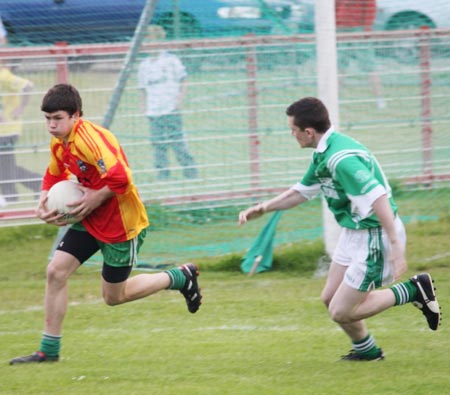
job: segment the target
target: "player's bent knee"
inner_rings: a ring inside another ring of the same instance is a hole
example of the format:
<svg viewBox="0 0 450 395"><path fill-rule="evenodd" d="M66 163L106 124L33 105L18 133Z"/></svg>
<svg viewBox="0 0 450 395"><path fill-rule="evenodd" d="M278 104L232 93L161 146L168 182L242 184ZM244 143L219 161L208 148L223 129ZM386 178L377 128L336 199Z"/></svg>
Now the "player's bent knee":
<svg viewBox="0 0 450 395"><path fill-rule="evenodd" d="M103 281L102 290L102 294L104 302L109 306L115 306L127 302L126 293L126 282L116 283L108 283L107 281Z"/></svg>
<svg viewBox="0 0 450 395"><path fill-rule="evenodd" d="M118 297L114 295L109 294L104 292L103 295L103 299L106 305L111 306L115 306L123 303L121 299Z"/></svg>
<svg viewBox="0 0 450 395"><path fill-rule="evenodd" d="M50 263L47 267L46 272L47 282L52 283L61 283L67 281L67 279L68 275L66 271L61 269L61 268L54 264Z"/></svg>
<svg viewBox="0 0 450 395"><path fill-rule="evenodd" d="M337 323L340 324L345 324L349 323L353 321L348 312L345 311L341 309L331 308L329 308L329 314L332 320Z"/></svg>

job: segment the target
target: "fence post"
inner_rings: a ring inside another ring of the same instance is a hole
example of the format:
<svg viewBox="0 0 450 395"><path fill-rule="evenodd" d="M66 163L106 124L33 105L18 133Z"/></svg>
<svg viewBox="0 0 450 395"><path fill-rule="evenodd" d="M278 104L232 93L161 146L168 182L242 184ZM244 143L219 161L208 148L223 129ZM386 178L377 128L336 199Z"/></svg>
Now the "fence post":
<svg viewBox="0 0 450 395"><path fill-rule="evenodd" d="M246 63L247 87L248 115L248 123L249 133L248 131L249 145L250 171L251 185L252 189L260 187L260 162L259 147L260 141L258 137L258 111L257 107L258 97L256 79L257 66L256 49L254 45L250 45L247 50Z"/></svg>
<svg viewBox="0 0 450 395"><path fill-rule="evenodd" d="M157 0L146 0L145 5L134 33L133 38L125 58L113 93L111 96L102 124L106 128L110 128L119 104L121 96L125 88L125 86L132 71L132 66L137 57L141 45L143 41L148 26L154 15L154 10L156 6Z"/></svg>
<svg viewBox="0 0 450 395"><path fill-rule="evenodd" d="M328 109L331 122L338 131L340 127L338 70L337 61L337 41L335 25L335 9L334 2L330 1L316 1L315 14L316 38L317 57L316 61L317 73L317 87L319 98L324 102ZM323 196L322 197L323 237L328 261L330 261L337 244L341 232L341 228L328 206ZM324 265L319 260L316 275L321 275L325 274Z"/></svg>
<svg viewBox="0 0 450 395"><path fill-rule="evenodd" d="M57 51L57 58L56 69L57 77L56 75L57 83L67 83L68 81L68 64L67 60L66 51L63 50L67 48L68 45L67 42L56 42L55 45L57 48L56 53ZM62 49L61 51L58 49Z"/></svg>
<svg viewBox="0 0 450 395"><path fill-rule="evenodd" d="M423 171L424 179L428 186L432 186L432 123L431 118L432 114L431 105L431 84L430 61L431 57L429 27L422 27L419 39L420 73L421 99L422 143Z"/></svg>

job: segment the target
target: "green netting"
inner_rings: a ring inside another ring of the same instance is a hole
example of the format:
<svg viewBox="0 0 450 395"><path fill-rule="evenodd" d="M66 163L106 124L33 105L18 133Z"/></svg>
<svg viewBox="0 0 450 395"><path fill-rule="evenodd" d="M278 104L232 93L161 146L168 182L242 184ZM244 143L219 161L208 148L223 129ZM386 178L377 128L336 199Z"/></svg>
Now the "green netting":
<svg viewBox="0 0 450 395"><path fill-rule="evenodd" d="M239 228L236 224L238 211L250 203L272 195L269 191L285 188L300 179L310 158L310 152L300 150L290 137L284 113L285 107L300 96L316 95L315 58L314 43L281 42L247 48L239 45L207 49L171 50L190 67L188 94L183 108L184 126L190 148L199 166L200 179L190 180L183 178L182 168L172 154L170 158L171 179L159 183L154 170L148 120L137 110L141 99L136 88L136 74L132 73L119 107L119 114L112 126L126 144L143 197L149 204L149 215L156 225L140 257L155 262L172 261L244 251L250 247L264 224L264 220ZM449 76L447 70L439 69L432 73L433 83L431 111L433 118L432 163L425 163L423 147L423 128L427 121L423 114L423 83L419 61L406 64L386 55L394 44L390 41L372 42L357 40L344 49L350 60L341 85L341 130L362 141L374 150L396 188L402 217L407 221L435 219L448 213L448 204L441 198L448 195L448 181L429 184L414 181L430 166L433 172L448 172L449 144L446 136L449 119L444 103ZM321 237L322 225L320 200L285 215L278 226L276 242L280 244ZM381 76L384 107L379 108L376 96L371 87L368 73L359 69L352 54L369 46L376 49L374 70ZM255 164L251 156L254 126L257 130L258 191L253 199L241 196L243 191L250 192L253 188ZM256 61L256 75L249 74L249 58L253 53ZM445 62L445 57L435 55L434 62ZM429 198L438 199L437 205L429 206ZM172 203L153 206L153 201ZM141 59L147 55L144 50Z"/></svg>
<svg viewBox="0 0 450 395"><path fill-rule="evenodd" d="M157 43L145 42L136 55L135 61L127 65L129 73L110 127L122 142L133 170L133 175L147 208L152 225L141 255L142 264L159 265L230 253L243 254L252 244L267 221L267 217L240 227L236 223L239 210L250 204L270 197L298 181L303 176L312 152L300 149L287 128L285 108L300 96L317 95L316 41L312 35L290 35L277 29L271 34L253 39L220 32L221 38L209 38L215 34L192 40L173 40L169 29L169 38ZM371 148L393 182L401 216L407 221L430 220L449 215L450 173L449 102L450 70L449 63L450 31L432 33L425 42L416 31L398 36L360 33L339 41L338 54L345 57L347 67L339 69L341 83L339 91L340 130L353 136ZM182 110L185 137L198 169L198 178L186 179L173 151L169 152L170 179L158 181L150 139L151 131L149 121L145 115L137 78L139 63L151 53L155 53L164 48L179 57L187 70L187 91ZM48 52L40 57L22 53L16 72L34 82L34 90L24 115L24 129L16 148L16 156L22 165L43 172L48 158L48 136L39 109L42 94L55 82L61 59ZM127 57L126 48L107 52L100 45L88 55L68 57L68 80L79 88L83 98L86 118L102 123ZM323 230L321 201L317 200L283 215L277 226L276 245L320 238ZM29 209L36 204L29 191L19 185L19 201L0 211L0 218L6 211ZM370 53L370 67L362 65L356 60L356 53ZM374 92L370 77L375 72L381 81L381 95ZM430 55L424 58L421 50L425 46ZM0 226L16 223L0 219ZM273 24L277 19L267 17Z"/></svg>

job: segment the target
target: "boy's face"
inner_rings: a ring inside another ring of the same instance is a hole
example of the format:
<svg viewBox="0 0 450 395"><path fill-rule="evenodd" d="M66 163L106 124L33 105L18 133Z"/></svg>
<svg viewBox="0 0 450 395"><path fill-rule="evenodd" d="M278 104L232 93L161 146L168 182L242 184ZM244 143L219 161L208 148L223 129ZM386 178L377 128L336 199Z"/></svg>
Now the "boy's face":
<svg viewBox="0 0 450 395"><path fill-rule="evenodd" d="M288 116L288 125L291 131L291 135L296 139L301 148L315 148L316 146L314 136L314 129L310 128L306 128L305 130L301 130L294 122L294 116Z"/></svg>
<svg viewBox="0 0 450 395"><path fill-rule="evenodd" d="M48 113L44 112L45 117L48 131L51 135L59 139L63 139L67 138L71 131L74 124L78 121L79 117L77 113L71 116L65 111L60 110L52 113Z"/></svg>

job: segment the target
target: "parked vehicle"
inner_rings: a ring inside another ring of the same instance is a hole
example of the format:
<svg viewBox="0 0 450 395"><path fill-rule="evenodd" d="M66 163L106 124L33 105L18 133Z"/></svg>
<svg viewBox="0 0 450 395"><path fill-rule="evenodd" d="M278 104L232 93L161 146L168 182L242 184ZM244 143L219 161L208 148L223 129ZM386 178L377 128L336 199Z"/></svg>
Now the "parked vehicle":
<svg viewBox="0 0 450 395"><path fill-rule="evenodd" d="M448 0L430 0L426 1L418 0L377 0L377 14L374 26L374 30L392 30L415 29L425 26L432 28L446 28L450 27L450 9ZM298 14L302 16L299 21L299 27L302 31L309 32L314 31L314 14L315 0L301 0L298 2L300 9Z"/></svg>
<svg viewBox="0 0 450 395"><path fill-rule="evenodd" d="M391 30L416 29L425 26L432 28L446 28L450 27L450 9L448 0L430 0L426 1L416 0L378 0L377 3L378 10L374 28L378 30Z"/></svg>
<svg viewBox="0 0 450 395"><path fill-rule="evenodd" d="M400 30L417 29L422 27L437 28L450 28L450 8L448 0L377 0L377 13L373 28L378 31ZM315 31L314 20L314 16L315 0L300 0L299 5L300 9L298 13L301 17L297 22L297 30L304 33L311 33ZM399 61L406 63L417 59L418 53L418 42L414 40L410 40L397 45L393 45L390 54Z"/></svg>
<svg viewBox="0 0 450 395"><path fill-rule="evenodd" d="M145 4L145 0L2 0L0 4L0 15L9 34L9 41L14 44L44 44L64 41L73 43L126 41L132 37ZM290 5L296 1L280 0L156 0L155 12L151 23L162 25L166 29L169 38L231 36L247 34L268 34L278 25L282 30L286 20L290 19Z"/></svg>
<svg viewBox="0 0 450 395"><path fill-rule="evenodd" d="M374 30L399 30L418 29L423 27L434 28L450 28L450 8L448 0L430 0L426 1L414 0L377 0L378 9L377 16L374 26ZM407 63L418 60L419 54L419 39L402 42L392 46L389 54L400 62ZM432 49L437 53L448 53L448 48L444 48L436 41Z"/></svg>

